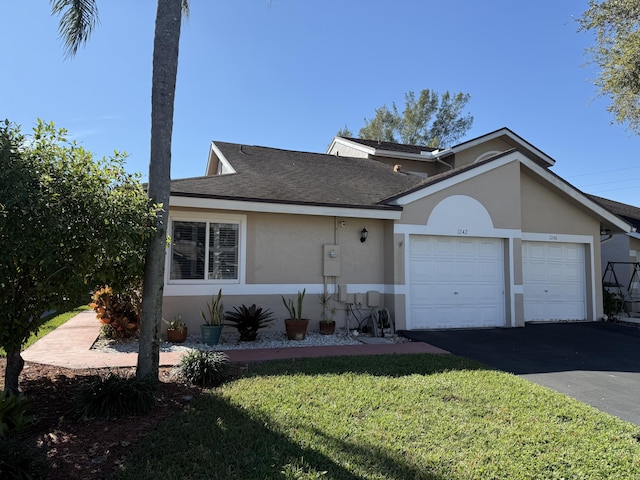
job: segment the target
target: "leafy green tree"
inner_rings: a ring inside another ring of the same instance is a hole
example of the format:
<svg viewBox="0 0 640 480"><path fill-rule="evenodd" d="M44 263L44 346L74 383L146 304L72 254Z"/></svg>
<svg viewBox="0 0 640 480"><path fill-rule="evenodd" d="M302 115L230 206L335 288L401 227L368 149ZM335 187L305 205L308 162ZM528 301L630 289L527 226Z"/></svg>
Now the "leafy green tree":
<svg viewBox="0 0 640 480"><path fill-rule="evenodd" d="M618 123L627 123L630 129L636 133L640 133L640 2L636 0L608 0L600 2L590 0L589 7L578 20L580 31L594 31L596 35L596 45L587 50L592 62L598 66L598 72L594 82L601 96L608 96L613 101L608 108Z"/></svg>
<svg viewBox="0 0 640 480"><path fill-rule="evenodd" d="M164 279L164 262L169 212L172 130L180 32L182 15L188 15L188 0L158 0L157 5L154 40L151 104L151 137L148 190L148 196L154 204L164 206L157 216L156 231L151 241L146 255L139 353L136 375L138 379L150 378L157 381L159 373L159 335L161 326ZM98 18L97 0L51 0L52 13L60 16L60 33L65 40L68 54L73 56L79 47L87 41Z"/></svg>
<svg viewBox="0 0 640 480"><path fill-rule="evenodd" d="M358 138L432 147L447 147L460 138L466 133L473 123L473 117L468 114L464 116L462 112L470 98L470 94L459 93L452 95L448 91L441 95L434 91L423 89L416 100L415 92L411 91L405 94L405 108L401 114L394 101L390 109L385 105L375 110L375 116L370 120L365 118L365 126L361 128L358 134ZM343 131L348 131L346 125Z"/></svg>
<svg viewBox="0 0 640 480"><path fill-rule="evenodd" d="M153 232L155 215L138 177L124 172L124 156L117 153L110 159L94 160L93 155L76 144L65 140L65 131L39 121L32 136L23 136L19 127L6 120L0 126L0 198L2 205L0 216L0 345L6 352L5 389L17 391L19 375L24 365L20 352L22 344L41 326L43 314L80 300L88 301L90 292L98 284L108 284L121 291L140 283L144 269L143 259L147 243Z"/></svg>

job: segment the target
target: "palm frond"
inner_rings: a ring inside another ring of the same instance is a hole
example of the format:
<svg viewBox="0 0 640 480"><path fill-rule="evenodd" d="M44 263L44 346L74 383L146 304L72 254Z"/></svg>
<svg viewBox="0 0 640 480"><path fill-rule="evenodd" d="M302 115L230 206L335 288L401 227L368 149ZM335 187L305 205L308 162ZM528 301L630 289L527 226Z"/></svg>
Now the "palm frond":
<svg viewBox="0 0 640 480"><path fill-rule="evenodd" d="M65 44L66 56L70 57L75 55L79 47L87 42L94 28L99 21L98 10L96 0L50 0L52 11L52 15L56 15L60 17L59 24L59 33Z"/></svg>

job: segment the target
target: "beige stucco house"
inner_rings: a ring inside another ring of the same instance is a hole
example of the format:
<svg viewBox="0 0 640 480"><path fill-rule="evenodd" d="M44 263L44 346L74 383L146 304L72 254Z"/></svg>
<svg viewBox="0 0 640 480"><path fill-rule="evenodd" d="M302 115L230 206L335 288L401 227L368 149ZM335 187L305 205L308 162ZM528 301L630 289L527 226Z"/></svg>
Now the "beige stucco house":
<svg viewBox="0 0 640 480"><path fill-rule="evenodd" d="M280 295L291 296L304 288L307 292L305 307L313 331L321 314L317 295L326 290L335 295L339 327L349 321L346 308L385 305L399 329L519 327L530 321L598 320L602 315L601 231L628 233L632 226L551 172L555 160L511 131L504 128L444 150L348 138L336 137L325 155L212 141L205 176L171 181L170 226L171 244L166 257L164 317L180 314L195 328L208 299L222 287L225 308L245 303L271 308L279 319L286 314Z"/></svg>

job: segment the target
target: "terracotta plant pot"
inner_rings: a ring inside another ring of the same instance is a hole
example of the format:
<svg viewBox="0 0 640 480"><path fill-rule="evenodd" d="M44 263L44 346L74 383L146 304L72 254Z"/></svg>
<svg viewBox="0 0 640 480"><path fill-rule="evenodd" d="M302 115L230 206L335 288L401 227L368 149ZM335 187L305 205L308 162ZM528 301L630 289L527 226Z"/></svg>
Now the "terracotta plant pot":
<svg viewBox="0 0 640 480"><path fill-rule="evenodd" d="M334 321L332 322L325 322L321 321L320 323L319 321L319 330L320 334L327 335L331 335L335 333L335 327L336 325Z"/></svg>
<svg viewBox="0 0 640 480"><path fill-rule="evenodd" d="M167 328L167 341L174 343L182 343L186 340L187 334L187 329L186 327L183 329L177 329Z"/></svg>
<svg viewBox="0 0 640 480"><path fill-rule="evenodd" d="M308 319L297 320L291 319L285 319L285 326L288 340L303 340L306 338L306 334L309 321Z"/></svg>

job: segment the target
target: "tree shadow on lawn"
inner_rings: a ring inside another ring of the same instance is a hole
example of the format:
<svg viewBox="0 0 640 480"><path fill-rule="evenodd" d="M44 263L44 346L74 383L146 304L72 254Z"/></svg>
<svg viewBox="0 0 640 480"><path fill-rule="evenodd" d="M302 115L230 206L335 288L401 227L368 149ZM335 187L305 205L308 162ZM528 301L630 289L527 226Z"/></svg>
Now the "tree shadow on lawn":
<svg viewBox="0 0 640 480"><path fill-rule="evenodd" d="M311 431L323 446L327 446L341 457L340 463L310 446L303 446L277 431L277 426L270 426L268 417L256 416L220 396L213 394L200 397L188 411L172 419L142 439L123 467L120 479L240 479L244 480L263 479L313 479L322 478L346 480L356 480L364 478L406 478L428 480L442 480L449 478L420 469L371 445L360 445L329 437L323 432L318 431L311 425L302 425L298 428Z"/></svg>

